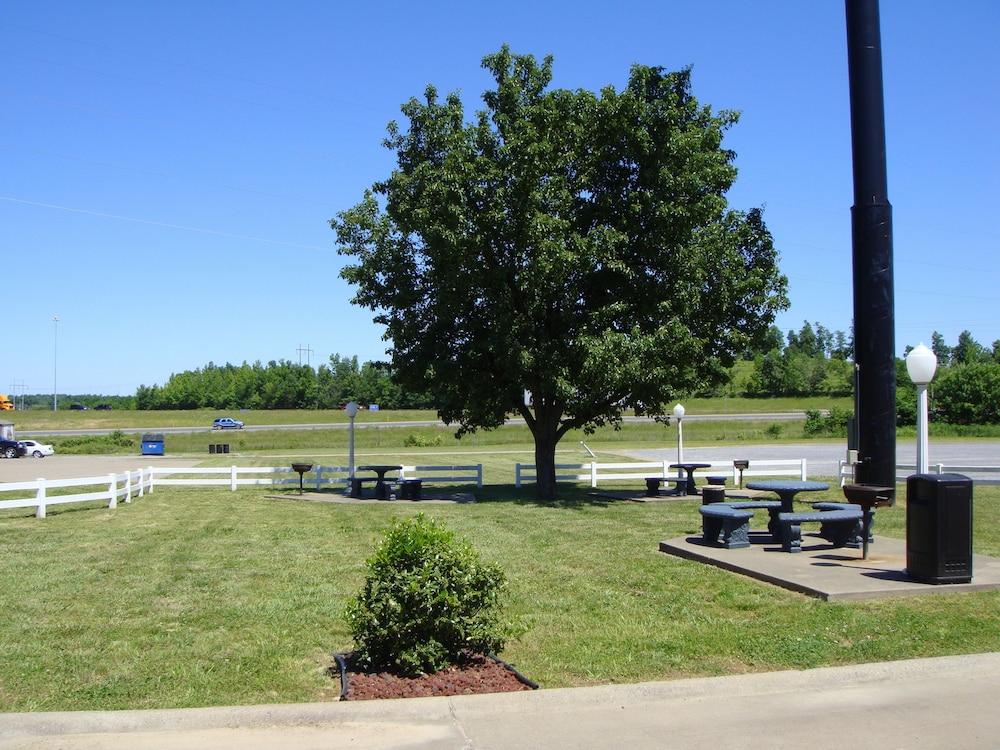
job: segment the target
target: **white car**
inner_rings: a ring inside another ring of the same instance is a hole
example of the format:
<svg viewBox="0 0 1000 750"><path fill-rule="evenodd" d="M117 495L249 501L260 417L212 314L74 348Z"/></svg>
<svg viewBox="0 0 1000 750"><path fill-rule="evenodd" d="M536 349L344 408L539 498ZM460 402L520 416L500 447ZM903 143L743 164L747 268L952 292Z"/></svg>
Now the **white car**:
<svg viewBox="0 0 1000 750"><path fill-rule="evenodd" d="M20 442L25 446L26 450L25 455L30 455L36 458L41 458L45 456L49 456L54 454L54 449L52 445L42 444L32 440L21 440Z"/></svg>

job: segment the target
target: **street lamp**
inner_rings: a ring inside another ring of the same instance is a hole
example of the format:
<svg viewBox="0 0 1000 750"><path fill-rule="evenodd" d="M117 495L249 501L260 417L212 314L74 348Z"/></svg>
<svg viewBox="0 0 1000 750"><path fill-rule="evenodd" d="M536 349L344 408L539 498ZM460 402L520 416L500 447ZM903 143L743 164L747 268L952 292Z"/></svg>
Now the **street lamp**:
<svg viewBox="0 0 1000 750"><path fill-rule="evenodd" d="M349 419L349 484L350 486L349 493L352 497L354 492L355 464L354 446L355 446L354 438L355 418L359 410L359 406L355 401L351 401L345 405L345 411Z"/></svg>
<svg viewBox="0 0 1000 750"><path fill-rule="evenodd" d="M917 473L923 474L928 472L928 404L927 387L933 378L936 370L937 360L936 355L921 342L906 357L906 366L909 377L916 387L918 399L917 412Z"/></svg>
<svg viewBox="0 0 1000 750"><path fill-rule="evenodd" d="M59 316L55 314L52 319L54 324L54 346L53 391L53 411L57 411L57 354L58 328Z"/></svg>
<svg viewBox="0 0 1000 750"><path fill-rule="evenodd" d="M673 407L673 414L677 422L678 431L677 438L677 464L683 463L683 440L682 421L685 414L685 408L679 403ZM678 469L679 475L682 470Z"/></svg>

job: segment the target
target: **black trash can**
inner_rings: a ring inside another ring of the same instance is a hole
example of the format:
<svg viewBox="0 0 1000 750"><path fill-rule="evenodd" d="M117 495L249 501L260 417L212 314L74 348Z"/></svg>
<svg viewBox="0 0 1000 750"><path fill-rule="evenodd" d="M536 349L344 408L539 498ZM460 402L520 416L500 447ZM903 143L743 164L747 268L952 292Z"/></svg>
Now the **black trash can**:
<svg viewBox="0 0 1000 750"><path fill-rule="evenodd" d="M907 573L915 580L935 584L966 583L972 580L972 479L960 474L918 474L907 477L907 497L906 544Z"/></svg>

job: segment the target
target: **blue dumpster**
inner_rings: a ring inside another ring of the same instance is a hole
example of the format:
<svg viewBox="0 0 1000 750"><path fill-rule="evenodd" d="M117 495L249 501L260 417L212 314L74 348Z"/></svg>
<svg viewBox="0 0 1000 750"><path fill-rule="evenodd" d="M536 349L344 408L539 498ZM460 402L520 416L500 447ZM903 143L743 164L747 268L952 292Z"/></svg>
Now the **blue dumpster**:
<svg viewBox="0 0 1000 750"><path fill-rule="evenodd" d="M147 433L142 435L141 444L141 455L164 455L164 439L163 434L155 433Z"/></svg>

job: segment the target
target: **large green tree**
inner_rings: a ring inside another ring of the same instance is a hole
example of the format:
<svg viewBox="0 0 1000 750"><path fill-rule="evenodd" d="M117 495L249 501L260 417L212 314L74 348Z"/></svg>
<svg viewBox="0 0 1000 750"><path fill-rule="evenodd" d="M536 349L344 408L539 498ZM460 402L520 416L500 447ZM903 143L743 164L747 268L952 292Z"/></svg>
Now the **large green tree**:
<svg viewBox="0 0 1000 750"><path fill-rule="evenodd" d="M341 274L358 287L354 302L372 309L385 328L395 377L407 387L430 393L444 421L459 424L459 434L501 426L511 412L522 415L534 436L539 497L555 496L555 445L569 430L618 423L627 406L661 415L677 396L723 380L737 353L760 344L778 309L785 305L785 280L779 273L771 237L759 211L729 211L725 195L735 179L734 153L722 147L723 132L738 119L733 112L714 113L692 96L689 72L634 65L625 90L606 87L599 93L549 88L553 60L514 55L506 47L482 60L497 84L482 95L486 107L469 123L457 93L441 99L433 87L401 107L408 127L390 123L385 145L396 153L397 167L365 194L361 203L332 219L340 252L356 259ZM532 405L524 404L525 389L533 393Z"/></svg>

